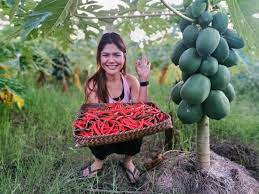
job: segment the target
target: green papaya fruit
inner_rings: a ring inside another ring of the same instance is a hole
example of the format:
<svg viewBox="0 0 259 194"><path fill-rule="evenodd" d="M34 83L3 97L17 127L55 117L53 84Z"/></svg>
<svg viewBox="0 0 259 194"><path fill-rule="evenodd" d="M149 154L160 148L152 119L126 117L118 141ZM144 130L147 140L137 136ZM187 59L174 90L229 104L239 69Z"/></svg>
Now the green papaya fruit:
<svg viewBox="0 0 259 194"><path fill-rule="evenodd" d="M226 96L228 98L229 102L233 101L233 100L235 97L235 92L234 88L230 82L226 88L222 90Z"/></svg>
<svg viewBox="0 0 259 194"><path fill-rule="evenodd" d="M242 38L233 30L229 29L227 29L227 30L223 35L227 42L230 48L239 49L244 47L244 42Z"/></svg>
<svg viewBox="0 0 259 194"><path fill-rule="evenodd" d="M179 65L179 59L183 52L188 49L185 45L181 39L180 41L178 41L173 49L171 57L171 60L176 66Z"/></svg>
<svg viewBox="0 0 259 194"><path fill-rule="evenodd" d="M211 22L213 18L212 14L210 12L206 11L204 12L199 16L198 21L198 22L202 28L204 28L208 26Z"/></svg>
<svg viewBox="0 0 259 194"><path fill-rule="evenodd" d="M188 74L192 74L196 71L197 71L200 66L202 58L201 60L201 58L197 53L195 48L190 48L185 51L184 51L179 60L179 65L180 69Z"/></svg>
<svg viewBox="0 0 259 194"><path fill-rule="evenodd" d="M226 40L222 37L221 36L220 41L216 49L212 54L212 56L216 58L218 61L218 62L222 64L224 60L226 60L229 55L229 47Z"/></svg>
<svg viewBox="0 0 259 194"><path fill-rule="evenodd" d="M177 110L177 114L178 118L183 122L181 123L187 124L191 124L197 122L202 118L203 114L202 106L200 104L198 105L189 105L186 101L182 100L179 105L179 106Z"/></svg>
<svg viewBox="0 0 259 194"><path fill-rule="evenodd" d="M184 83L185 82L181 81L179 82L173 86L172 90L171 91L171 100L177 104L179 104L181 101L182 100L180 95L180 91Z"/></svg>
<svg viewBox="0 0 259 194"><path fill-rule="evenodd" d="M193 2L191 7L192 9L192 14L194 18L196 18L200 16L206 9L207 4L206 3L206 2L198 0L197 0Z"/></svg>
<svg viewBox="0 0 259 194"><path fill-rule="evenodd" d="M213 57L207 57L207 58L203 60L200 66L198 71L204 75L207 76L211 76L215 74L217 72L218 68L218 61Z"/></svg>
<svg viewBox="0 0 259 194"><path fill-rule="evenodd" d="M207 99L205 100L203 104L203 108L204 114L206 114L209 118L219 120L223 118L229 114L230 110L230 104L228 99L222 91L218 90L211 90L211 91Z"/></svg>
<svg viewBox="0 0 259 194"><path fill-rule="evenodd" d="M217 13L213 15L212 26L214 28L218 30L221 35L223 33L226 32L228 25L228 18L227 14L226 14L222 12L217 12Z"/></svg>
<svg viewBox="0 0 259 194"><path fill-rule="evenodd" d="M216 49L219 43L220 39L220 35L218 31L212 28L208 27L200 31L198 37L196 41L196 48L199 55L203 57L206 57L212 54Z"/></svg>
<svg viewBox="0 0 259 194"><path fill-rule="evenodd" d="M199 73L200 74L195 74L189 77L183 85L180 91L180 95L183 100L187 101L188 104L201 104L208 96L211 88L211 84L209 79L205 76Z"/></svg>
<svg viewBox="0 0 259 194"><path fill-rule="evenodd" d="M231 49L229 51L229 56L223 61L222 65L225 65L227 67L231 67L238 64L239 60L237 55L235 51Z"/></svg>
<svg viewBox="0 0 259 194"><path fill-rule="evenodd" d="M185 82L191 75L186 73L182 71L181 74L182 72L182 80Z"/></svg>
<svg viewBox="0 0 259 194"><path fill-rule="evenodd" d="M182 33L186 27L192 24L190 21L183 19L181 19L179 25L179 27L181 31Z"/></svg>
<svg viewBox="0 0 259 194"><path fill-rule="evenodd" d="M230 73L227 67L222 65L218 65L218 70L214 75L210 77L211 87L214 90L224 90L222 89L226 88L230 81L231 77Z"/></svg>
<svg viewBox="0 0 259 194"><path fill-rule="evenodd" d="M184 44L188 47L195 47L196 41L197 38L199 33L199 29L194 25L190 25L186 27L183 32L183 40Z"/></svg>

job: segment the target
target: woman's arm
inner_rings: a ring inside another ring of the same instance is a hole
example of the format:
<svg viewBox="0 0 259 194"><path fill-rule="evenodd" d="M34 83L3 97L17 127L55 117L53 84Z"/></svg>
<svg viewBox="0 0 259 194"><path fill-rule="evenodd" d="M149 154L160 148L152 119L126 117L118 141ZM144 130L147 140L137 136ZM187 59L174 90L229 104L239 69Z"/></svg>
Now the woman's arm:
<svg viewBox="0 0 259 194"><path fill-rule="evenodd" d="M129 74L127 74L127 79L129 84L130 82L131 94L131 98L133 103L138 102L148 102L148 87L146 86L140 86L139 81L137 78Z"/></svg>
<svg viewBox="0 0 259 194"><path fill-rule="evenodd" d="M98 98L95 91L91 88L94 88L93 83L94 82L87 82L86 80L85 87L85 103L96 103L100 102L98 100ZM89 89L90 86L91 90ZM89 83L89 87L88 86Z"/></svg>
<svg viewBox="0 0 259 194"><path fill-rule="evenodd" d="M142 86L141 87L140 82L148 82L150 74L150 64L148 61L147 57L143 54L142 53L141 59L137 60L136 64L135 62L135 67L138 77L138 81L135 77L134 82L133 86L134 85L137 91L138 88L138 100L136 101L141 102L148 102L148 88L146 84L146 86Z"/></svg>

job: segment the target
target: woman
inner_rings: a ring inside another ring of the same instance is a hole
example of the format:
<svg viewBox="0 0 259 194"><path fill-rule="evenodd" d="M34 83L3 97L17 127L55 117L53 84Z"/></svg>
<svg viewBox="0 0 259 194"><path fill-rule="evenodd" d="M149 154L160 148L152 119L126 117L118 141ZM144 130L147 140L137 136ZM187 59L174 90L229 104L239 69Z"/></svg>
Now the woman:
<svg viewBox="0 0 259 194"><path fill-rule="evenodd" d="M148 102L148 92L147 88L150 71L150 65L148 62L147 57L142 56L141 60L137 60L135 67L138 77L138 79L131 75L126 73L126 48L121 36L114 32L102 34L103 35L98 45L97 52L97 57L96 57L98 69L94 75L87 80L85 87L85 91L86 103L115 103L120 101L124 103L133 102ZM123 166L127 173L129 179L131 183L135 183L139 177L139 172L136 168L133 162L133 156L139 152L142 143L142 139L137 139L137 140L98 146L90 147L91 151L94 156L94 162L81 170L81 177L89 177L95 175L98 171L102 169L104 159L109 155L113 153L121 154L125 155Z"/></svg>

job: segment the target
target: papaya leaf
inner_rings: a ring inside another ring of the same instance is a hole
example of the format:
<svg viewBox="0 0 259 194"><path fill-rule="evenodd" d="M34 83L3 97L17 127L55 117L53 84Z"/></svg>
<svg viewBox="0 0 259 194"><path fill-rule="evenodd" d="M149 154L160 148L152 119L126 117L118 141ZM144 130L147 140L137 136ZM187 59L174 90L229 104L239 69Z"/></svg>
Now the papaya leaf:
<svg viewBox="0 0 259 194"><path fill-rule="evenodd" d="M22 34L22 38L28 35L34 30L41 30L44 35L46 35L54 31L54 30L57 26L62 25L64 21L68 18L68 16L73 14L75 11L75 6L77 6L77 1L71 0L51 0L53 1L46 0L42 0L35 8L32 13L30 13L25 23L24 29ZM40 28L38 28L40 24L41 24Z"/></svg>
<svg viewBox="0 0 259 194"><path fill-rule="evenodd" d="M12 21L13 18L19 6L20 0L15 0L15 2L10 11L9 14L10 21Z"/></svg>
<svg viewBox="0 0 259 194"><path fill-rule="evenodd" d="M187 8L192 2L192 0L184 0L183 3L184 7Z"/></svg>
<svg viewBox="0 0 259 194"><path fill-rule="evenodd" d="M53 36L56 37L62 46L62 47L67 48L70 43L72 43L72 41L70 37L71 34L73 34L73 29L69 26L72 26L72 24L71 20L67 20L62 24L64 25L60 26L54 31Z"/></svg>
<svg viewBox="0 0 259 194"><path fill-rule="evenodd" d="M19 94L21 94L23 89L24 89L24 86L19 83L16 79L9 79L0 77L0 89L7 88L9 88Z"/></svg>
<svg viewBox="0 0 259 194"><path fill-rule="evenodd" d="M229 8L229 12L231 16L231 20L234 26L234 27L242 38L244 39L246 46L247 50L252 48L257 53L259 53L259 19L253 16L256 16L253 14L259 14L259 4L258 0L242 1L244 0L227 0L227 3Z"/></svg>
<svg viewBox="0 0 259 194"><path fill-rule="evenodd" d="M31 12L33 13L29 14L29 19L27 20L26 21L23 27L21 32L20 37L23 39L29 35L33 30L39 27L39 25L43 23L51 14L50 12Z"/></svg>

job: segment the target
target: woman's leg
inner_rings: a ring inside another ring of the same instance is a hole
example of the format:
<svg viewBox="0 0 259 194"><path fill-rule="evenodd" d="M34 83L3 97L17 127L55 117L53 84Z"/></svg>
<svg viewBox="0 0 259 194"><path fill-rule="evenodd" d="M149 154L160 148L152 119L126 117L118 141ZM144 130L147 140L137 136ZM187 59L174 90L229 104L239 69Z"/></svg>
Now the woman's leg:
<svg viewBox="0 0 259 194"><path fill-rule="evenodd" d="M113 152L113 146L111 145L102 145L98 146L90 146L89 148L91 151L94 157L94 162L90 165L89 165L82 169L81 175L84 177L91 176L89 175L96 174L97 171L101 169L103 165L103 160L104 162L105 158Z"/></svg>
<svg viewBox="0 0 259 194"><path fill-rule="evenodd" d="M83 177L87 177L93 173L97 172L98 170L102 169L103 164L103 160L100 160L94 157L94 162L89 166L91 167L87 166L86 168L82 169L82 175Z"/></svg>
<svg viewBox="0 0 259 194"><path fill-rule="evenodd" d="M125 169L129 179L131 183L136 183L138 181L140 174L139 170L137 169L133 163L133 156L127 155L126 154L123 162L123 165Z"/></svg>
<svg viewBox="0 0 259 194"><path fill-rule="evenodd" d="M123 161L123 165L127 173L131 183L136 183L139 178L140 174L140 173L133 163L133 156L140 152L140 150L142 143L142 138L140 139L136 139L136 140L119 143L116 147L116 153L125 155L125 157Z"/></svg>
<svg viewBox="0 0 259 194"><path fill-rule="evenodd" d="M124 167L130 170L131 171L133 171L135 167L135 165L133 163L133 156L127 155L125 155L125 157L123 161Z"/></svg>

